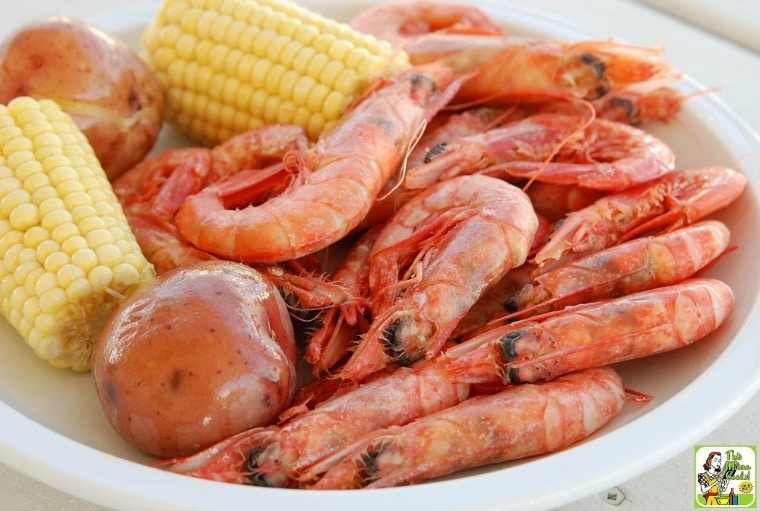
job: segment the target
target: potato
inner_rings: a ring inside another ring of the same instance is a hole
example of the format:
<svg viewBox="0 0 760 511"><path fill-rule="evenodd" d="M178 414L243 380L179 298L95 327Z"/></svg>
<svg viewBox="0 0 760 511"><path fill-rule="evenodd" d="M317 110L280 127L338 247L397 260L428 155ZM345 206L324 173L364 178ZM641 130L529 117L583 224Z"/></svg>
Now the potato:
<svg viewBox="0 0 760 511"><path fill-rule="evenodd" d="M289 404L295 390L297 353L293 329L286 306L275 286L258 272L242 264L223 261L207 261L165 273L127 298L107 321L94 347L92 365L96 389L105 413L118 433L141 450L160 457L174 457L194 453L242 430L271 423Z"/></svg>
<svg viewBox="0 0 760 511"><path fill-rule="evenodd" d="M124 43L86 22L66 17L50 17L31 22L8 36L0 47L0 103L6 104L15 97L24 95L55 100L73 119L88 139L110 179L113 179L142 159L154 145L162 126L164 104L162 88L154 74L132 49Z"/></svg>

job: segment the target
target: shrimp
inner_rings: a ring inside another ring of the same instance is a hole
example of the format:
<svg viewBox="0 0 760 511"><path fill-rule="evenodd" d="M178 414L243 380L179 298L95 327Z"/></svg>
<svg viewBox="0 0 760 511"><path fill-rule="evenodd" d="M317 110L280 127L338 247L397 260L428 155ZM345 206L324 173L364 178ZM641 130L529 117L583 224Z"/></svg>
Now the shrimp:
<svg viewBox="0 0 760 511"><path fill-rule="evenodd" d="M611 368L606 367L569 374L552 381L509 387L495 394L475 396L458 405L416 420L404 426L389 428L359 440L325 460L331 465L311 488L320 489L376 488L410 484L472 468L554 452L568 447L598 431L621 411L625 403L625 392L621 377Z"/></svg>
<svg viewBox="0 0 760 511"><path fill-rule="evenodd" d="M660 58L661 50L640 47L607 41L585 41L573 43L535 39L506 35L432 34L417 37L404 47L412 63L417 64L447 58L454 64L470 68L477 65L477 73L468 80L457 93L455 101L467 103L488 100L506 101L511 100L554 98L595 100L612 91L623 90L635 85L656 81L661 83L678 77L672 68Z"/></svg>
<svg viewBox="0 0 760 511"><path fill-rule="evenodd" d="M505 309L512 312L504 318L510 320L562 308L566 306L620 296L682 281L692 276L712 262L727 249L730 235L729 229L722 223L716 220L705 220L664 234L639 238L595 252L535 276L534 282L525 286L505 303Z"/></svg>
<svg viewBox="0 0 760 511"><path fill-rule="evenodd" d="M457 380L474 384L510 383L514 384L548 380L565 373L653 355L687 346L715 331L733 311L735 300L731 288L720 280L700 278L607 300L569 307L559 312L496 327L447 350L438 360L451 370Z"/></svg>
<svg viewBox="0 0 760 511"><path fill-rule="evenodd" d="M417 195L402 207L380 234L374 245L370 263L370 302L373 318L371 325L353 353L338 374L341 378L359 380L391 363L409 365L423 357L431 357L438 353L458 322L486 289L502 278L507 271L525 262L538 226L538 220L526 195L519 189L498 179L475 175L464 176L441 182Z"/></svg>
<svg viewBox="0 0 760 511"><path fill-rule="evenodd" d="M181 235L196 247L220 256L246 262L278 262L295 258L324 249L350 232L364 218L384 184L398 168L410 145L426 122L449 101L463 78L455 75L448 67L432 64L427 66L412 68L372 91L354 104L335 127L327 132L309 149L289 156L283 163L301 178L299 185L290 187L281 194L257 205L228 209L226 182L213 184L186 198L174 218Z"/></svg>
<svg viewBox="0 0 760 511"><path fill-rule="evenodd" d="M250 485L285 487L297 486L302 475L308 467L363 435L388 426L405 424L417 418L458 404L469 396L469 384L450 383L450 376L444 368L431 362L410 368L399 368L324 401L308 412L295 415L281 424L244 431L190 457L173 459L158 463L172 472L203 478Z"/></svg>
<svg viewBox="0 0 760 511"><path fill-rule="evenodd" d="M450 142L445 149L428 158L428 162L408 171L403 185L410 189L428 186L437 179L446 179L462 173L480 172L496 177L504 176L512 181L530 179L557 184L576 185L599 190L618 191L662 175L672 170L675 164L675 155L667 145L652 135L629 125L599 119L589 120L576 116L545 113L535 115L486 132L459 138Z"/></svg>
<svg viewBox="0 0 760 511"><path fill-rule="evenodd" d="M655 121L666 122L672 119L681 110L683 103L687 96L679 90L669 87L661 87L648 91L626 90L615 91L591 102L599 118L627 123L637 127Z"/></svg>
<svg viewBox="0 0 760 511"><path fill-rule="evenodd" d="M323 373L340 361L353 345L355 340L366 328L363 315L365 302L369 297L369 256L371 248L380 233L381 228L377 226L370 229L362 235L343 259L331 279L356 298L348 303L338 304L323 312L320 319L321 325L310 337L305 352L305 360L312 364L315 373Z"/></svg>
<svg viewBox="0 0 760 511"><path fill-rule="evenodd" d="M534 259L539 264L544 264L551 260L557 260L571 252L576 254L596 251L650 231L671 230L694 222L730 204L741 194L746 186L747 178L739 172L726 167L714 166L673 171L649 182L641 184L618 193L605 196L587 207L569 214L558 226L550 236L547 242L536 254Z"/></svg>
<svg viewBox="0 0 760 511"><path fill-rule="evenodd" d="M113 188L123 208L128 221L147 259L153 263L158 274L177 267L204 260L215 259L214 255L194 247L185 241L175 225L174 216L185 199L211 183L249 169L257 174L257 182L267 181L273 183L283 182L279 168L262 169L282 158L289 151L306 148L308 141L303 128L293 125L265 126L245 132L212 149L201 147L170 149L140 162L114 181Z"/></svg>
<svg viewBox="0 0 760 511"><path fill-rule="evenodd" d="M460 32L482 34L502 34L504 31L502 26L481 9L471 5L441 2L417 1L415 2L396 2L384 3L369 7L348 21L348 24L356 29L385 40L394 45L401 45L422 34L434 32L445 33Z"/></svg>

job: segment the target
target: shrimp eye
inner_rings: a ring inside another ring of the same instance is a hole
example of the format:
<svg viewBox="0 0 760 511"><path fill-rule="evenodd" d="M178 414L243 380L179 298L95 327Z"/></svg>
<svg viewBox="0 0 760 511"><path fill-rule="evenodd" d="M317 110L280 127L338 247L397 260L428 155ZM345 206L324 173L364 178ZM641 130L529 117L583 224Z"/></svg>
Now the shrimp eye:
<svg viewBox="0 0 760 511"><path fill-rule="evenodd" d="M610 100L611 104L622 109L625 113L626 118L630 121L635 121L637 116L637 110L633 102L625 98L616 97Z"/></svg>
<svg viewBox="0 0 760 511"><path fill-rule="evenodd" d="M400 318L391 323L384 331L382 337L384 345L390 356L394 359L396 363L402 366L409 366L418 359L414 357L406 351L401 338L400 338L398 330L401 325L402 319Z"/></svg>
<svg viewBox="0 0 760 511"><path fill-rule="evenodd" d="M595 76L600 79L604 78L606 71L606 67L603 61L598 57L592 54L588 53L584 53L580 58L581 62L590 66L594 72Z"/></svg>
<svg viewBox="0 0 760 511"><path fill-rule="evenodd" d="M260 447L252 450L248 455L244 464L244 471L248 474L249 484L253 486L266 487L270 487L274 486L267 478L265 474L261 473L258 469L259 467L259 463L258 459L265 449L264 447Z"/></svg>
<svg viewBox="0 0 760 511"><path fill-rule="evenodd" d="M501 355L505 361L510 361L515 359L518 355L514 344L523 336L524 332L523 330L517 330L512 332L508 333L501 337L499 341L501 350Z"/></svg>
<svg viewBox="0 0 760 511"><path fill-rule="evenodd" d="M507 370L505 376L505 380L510 384L518 384L523 383L519 375L519 369L512 367Z"/></svg>
<svg viewBox="0 0 760 511"><path fill-rule="evenodd" d="M432 147L426 154L424 158L424 163L429 163L435 158L439 155L445 152L447 148L447 142L439 142Z"/></svg>
<svg viewBox="0 0 760 511"><path fill-rule="evenodd" d="M507 300L507 301L503 303L502 308L507 312L515 312L519 309L518 300L518 296L516 295Z"/></svg>
<svg viewBox="0 0 760 511"><path fill-rule="evenodd" d="M374 479L373 478L380 470L377 463L377 459L385 449L384 444L379 447L370 449L361 455L362 473L363 478L365 481Z"/></svg>
<svg viewBox="0 0 760 511"><path fill-rule="evenodd" d="M417 92L420 88L424 88L423 94L428 94L431 92L435 92L437 88L435 83L430 77L423 74L415 73L410 76L410 83L412 87L412 93Z"/></svg>

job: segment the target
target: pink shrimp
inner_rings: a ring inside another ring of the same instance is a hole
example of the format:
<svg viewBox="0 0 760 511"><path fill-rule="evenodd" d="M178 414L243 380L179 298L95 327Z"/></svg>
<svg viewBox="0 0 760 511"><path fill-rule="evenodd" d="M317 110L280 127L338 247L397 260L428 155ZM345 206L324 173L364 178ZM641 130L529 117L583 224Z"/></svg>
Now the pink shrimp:
<svg viewBox="0 0 760 511"><path fill-rule="evenodd" d="M732 312L735 300L731 288L720 280L702 278L687 280L679 283L608 300L569 307L561 311L514 323L496 327L447 350L438 361L450 368L456 379L465 382L482 384L531 382L550 379L565 373L653 355L687 346L715 331Z"/></svg>
<svg viewBox="0 0 760 511"><path fill-rule="evenodd" d="M303 129L294 125L262 126L241 134L214 148L192 147L168 150L143 161L120 176L113 184L114 191L123 207L129 223L147 259L153 263L158 273L198 261L216 258L212 254L196 248L185 241L177 229L173 218L185 199L215 181L249 169L257 174L256 181L285 182L279 168L263 168L279 160L289 151L303 149L309 144Z"/></svg>
<svg viewBox="0 0 760 511"><path fill-rule="evenodd" d="M545 454L566 448L598 431L622 410L625 402L625 391L620 377L612 368L598 368L566 375L550 382L509 387L496 394L475 396L458 405L416 420L404 426L389 428L361 439L325 460L330 466L311 488L318 489L377 488L414 483L485 465ZM318 473L321 467L316 466L314 471Z"/></svg>
<svg viewBox="0 0 760 511"><path fill-rule="evenodd" d="M374 245L370 262L370 291L373 319L369 329L338 375L343 378L360 380L390 363L408 365L423 357L431 357L438 353L459 321L485 290L512 268L521 265L526 259L538 226L538 220L526 195L517 188L497 179L477 175L463 176L442 182L421 192L402 207L380 234Z"/></svg>
<svg viewBox="0 0 760 511"><path fill-rule="evenodd" d="M513 100L541 98L577 98L589 100L597 99L612 91L625 89L637 84L655 81L662 83L678 76L671 67L658 57L662 51L607 41L583 41L574 43L526 38L508 35L431 34L418 36L403 47L415 64L449 58L453 62L466 67L479 66L477 73L465 83L457 94L456 100L467 103L488 100Z"/></svg>
<svg viewBox="0 0 760 511"><path fill-rule="evenodd" d="M636 126L640 126L655 121L666 122L674 118L676 114L680 111L687 96L679 90L669 87L660 87L649 91L625 90L616 91L593 101L592 102L599 118L627 123Z"/></svg>
<svg viewBox="0 0 760 511"><path fill-rule="evenodd" d="M504 318L511 320L563 308L570 305L624 295L685 280L707 266L727 249L730 235L728 228L718 220L706 220L663 234L634 239L590 254L535 276L534 282L525 286L505 303L505 310L513 311Z"/></svg>
<svg viewBox="0 0 760 511"><path fill-rule="evenodd" d="M638 235L663 229L670 230L695 222L730 204L741 194L746 186L747 178L740 173L726 167L715 166L674 171L652 181L638 185L622 192L605 196L587 207L569 214L550 236L548 242L535 254L535 261L540 264L559 259L569 253L586 253L602 249Z"/></svg>
<svg viewBox="0 0 760 511"><path fill-rule="evenodd" d="M675 155L667 145L652 135L629 125L596 119L590 121L578 116L545 113L533 115L486 132L459 138L448 143L445 149L428 158L426 163L408 171L404 184L405 188L413 189L427 186L436 179L446 179L458 174L477 172L513 180L530 179L557 184L576 185L599 190L618 191L667 173L675 166Z"/></svg>
<svg viewBox="0 0 760 511"><path fill-rule="evenodd" d="M385 40L395 45L401 45L420 35L433 32L444 33L460 32L482 34L503 34L503 27L483 10L471 5L443 2L432 2L426 1L404 2L397 1L384 3L369 7L348 21L353 28Z"/></svg>
<svg viewBox="0 0 760 511"><path fill-rule="evenodd" d="M245 431L189 457L159 462L170 471L196 477L250 485L288 487L295 486L307 468L360 436L388 426L405 424L419 417L456 405L469 396L469 385L450 383L450 376L442 366L429 363L409 368L401 368L373 379L360 386L324 401L306 413L298 414L278 425Z"/></svg>
<svg viewBox="0 0 760 511"><path fill-rule="evenodd" d="M327 132L310 148L286 158L284 164L302 179L297 186L290 187L281 194L259 205L231 204L227 198L228 189L224 181L207 187L200 192L186 198L174 219L183 237L198 248L224 257L247 262L277 262L295 258L321 250L347 235L364 218L378 194L392 174L397 171L410 145L426 122L448 102L457 89L462 77L456 77L449 68L433 64L408 70L356 102L335 127Z"/></svg>

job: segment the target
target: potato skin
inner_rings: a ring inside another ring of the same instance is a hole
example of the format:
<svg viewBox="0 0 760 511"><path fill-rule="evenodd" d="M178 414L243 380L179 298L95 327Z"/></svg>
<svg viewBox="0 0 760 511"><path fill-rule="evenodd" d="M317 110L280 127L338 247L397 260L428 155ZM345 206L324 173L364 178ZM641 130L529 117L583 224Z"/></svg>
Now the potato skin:
<svg viewBox="0 0 760 511"><path fill-rule="evenodd" d="M55 100L70 115L88 139L110 179L113 179L144 158L156 141L162 126L164 105L163 90L155 75L133 50L124 43L85 21L67 17L47 17L32 22L21 27L6 38L0 47L0 103L6 104L15 97L24 95Z"/></svg>
<svg viewBox="0 0 760 511"><path fill-rule="evenodd" d="M95 384L102 406L112 425L125 439L143 451L161 457L184 456L198 451L243 430L273 422L289 403L295 390L297 353L292 326L285 304L274 285L255 270L235 262L207 261L165 273L127 298L107 321L94 347L92 365Z"/></svg>

